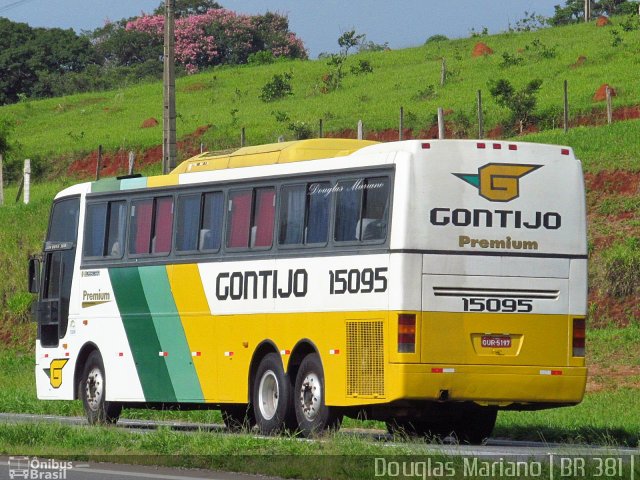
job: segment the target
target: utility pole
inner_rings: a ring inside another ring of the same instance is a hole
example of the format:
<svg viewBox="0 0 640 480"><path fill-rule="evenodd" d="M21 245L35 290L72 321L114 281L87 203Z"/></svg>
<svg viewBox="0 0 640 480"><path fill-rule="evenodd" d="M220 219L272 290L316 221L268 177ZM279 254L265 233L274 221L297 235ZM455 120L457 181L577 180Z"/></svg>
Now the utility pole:
<svg viewBox="0 0 640 480"><path fill-rule="evenodd" d="M176 113L175 90L175 63L174 56L175 46L174 23L175 0L165 0L164 55L163 92L163 174L167 174L176 167L177 148L176 135Z"/></svg>
<svg viewBox="0 0 640 480"><path fill-rule="evenodd" d="M589 22L591 17L591 0L585 0L584 5L584 12L585 22Z"/></svg>

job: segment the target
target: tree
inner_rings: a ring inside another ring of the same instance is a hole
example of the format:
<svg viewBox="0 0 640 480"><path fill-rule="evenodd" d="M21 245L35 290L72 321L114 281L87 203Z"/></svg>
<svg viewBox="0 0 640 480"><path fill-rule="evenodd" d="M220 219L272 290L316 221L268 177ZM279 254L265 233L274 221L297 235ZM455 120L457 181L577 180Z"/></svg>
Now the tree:
<svg viewBox="0 0 640 480"><path fill-rule="evenodd" d="M187 17L187 16L203 14L210 10L224 8L214 0L175 0L175 9L174 11L176 18ZM154 15L164 15L165 9L165 2L161 2L159 6L153 12Z"/></svg>
<svg viewBox="0 0 640 480"><path fill-rule="evenodd" d="M526 86L519 90L515 89L507 79L501 79L489 85L491 95L495 99L497 104L511 110L511 123L520 123L521 127L529 125L534 118L534 112L537 101L536 96L542 85L542 80L536 79L529 82Z"/></svg>

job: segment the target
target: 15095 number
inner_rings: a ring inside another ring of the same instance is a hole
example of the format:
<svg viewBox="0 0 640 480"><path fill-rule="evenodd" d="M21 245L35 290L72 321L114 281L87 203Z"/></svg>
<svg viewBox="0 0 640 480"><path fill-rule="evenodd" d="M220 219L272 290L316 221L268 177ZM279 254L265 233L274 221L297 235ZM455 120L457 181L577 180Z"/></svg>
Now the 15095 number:
<svg viewBox="0 0 640 480"><path fill-rule="evenodd" d="M388 267L379 267L377 268L366 268L362 270L356 269L342 269L329 271L330 277L330 294L335 294L339 295L348 293L352 294L363 293L378 293L387 291L387 279L386 274Z"/></svg>
<svg viewBox="0 0 640 480"><path fill-rule="evenodd" d="M463 308L465 312L495 312L512 313L516 312L521 313L525 313L532 312L533 308L533 300L529 299L497 298L485 298L473 297L467 298L463 297Z"/></svg>

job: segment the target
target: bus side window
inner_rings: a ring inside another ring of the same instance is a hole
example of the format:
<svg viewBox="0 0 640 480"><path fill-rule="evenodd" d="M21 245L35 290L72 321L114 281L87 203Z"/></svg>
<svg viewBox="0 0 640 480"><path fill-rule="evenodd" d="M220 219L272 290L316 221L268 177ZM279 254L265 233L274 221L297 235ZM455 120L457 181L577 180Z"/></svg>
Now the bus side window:
<svg viewBox="0 0 640 480"><path fill-rule="evenodd" d="M222 192L204 193L202 223L199 234L199 250L204 251L211 250L216 251L220 249L222 224L224 209L223 196Z"/></svg>
<svg viewBox="0 0 640 480"><path fill-rule="evenodd" d="M387 177L374 177L365 179L363 194L364 199L362 212L361 227L359 234L359 238L364 241L375 240L382 240L386 238L389 194L389 181Z"/></svg>
<svg viewBox="0 0 640 480"><path fill-rule="evenodd" d="M154 233L152 241L152 248L151 253L169 253L171 249L173 222L173 197L160 197L155 199L154 228Z"/></svg>
<svg viewBox="0 0 640 480"><path fill-rule="evenodd" d="M386 239L389 195L389 179L385 177L369 177L354 180L337 182L338 190L336 209L336 215L334 229L334 237L336 241L377 241Z"/></svg>
<svg viewBox="0 0 640 480"><path fill-rule="evenodd" d="M305 224L305 197L306 189L305 185L294 185L292 186L284 186L282 189L282 196L280 202L279 245L303 245Z"/></svg>
<svg viewBox="0 0 640 480"><path fill-rule="evenodd" d="M337 241L354 241L359 239L357 228L359 224L361 209L362 192L357 188L362 179L358 180L342 181L337 183L338 191L337 195L334 238Z"/></svg>
<svg viewBox="0 0 640 480"><path fill-rule="evenodd" d="M201 198L201 194L191 194L189 195L182 195L178 197L177 206L177 219L176 250L182 252L195 251L198 247L198 238L200 226Z"/></svg>
<svg viewBox="0 0 640 480"><path fill-rule="evenodd" d="M83 253L85 257L102 257L104 254L104 246L106 229L107 215L107 203L99 203L87 205L86 212L84 242Z"/></svg>
<svg viewBox="0 0 640 480"><path fill-rule="evenodd" d="M305 244L326 244L328 238L330 195L326 193L330 190L330 182L322 182L309 184L307 192L308 201L307 206L306 233Z"/></svg>
<svg viewBox="0 0 640 480"><path fill-rule="evenodd" d="M129 254L146 254L150 253L151 239L151 232L153 209L153 199L145 199L131 202L130 230L129 243Z"/></svg>
<svg viewBox="0 0 640 480"><path fill-rule="evenodd" d="M116 258L121 258L123 254L123 250L126 225L126 201L115 201L109 203L109 219L107 245L106 255Z"/></svg>
<svg viewBox="0 0 640 480"><path fill-rule="evenodd" d="M229 195L229 219L227 225L227 248L262 248L271 246L274 229L275 213L275 189L270 187L247 190L232 191Z"/></svg>

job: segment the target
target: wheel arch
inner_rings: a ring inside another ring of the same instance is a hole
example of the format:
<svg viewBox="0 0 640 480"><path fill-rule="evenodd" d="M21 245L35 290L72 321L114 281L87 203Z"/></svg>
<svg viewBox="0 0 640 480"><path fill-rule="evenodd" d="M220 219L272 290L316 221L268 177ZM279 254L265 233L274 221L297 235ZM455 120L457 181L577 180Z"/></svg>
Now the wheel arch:
<svg viewBox="0 0 640 480"><path fill-rule="evenodd" d="M288 362L286 371L290 379L295 383L295 379L299 368L304 358L309 354L316 353L320 357L319 351L314 342L307 338L303 338L297 342L292 351Z"/></svg>
<svg viewBox="0 0 640 480"><path fill-rule="evenodd" d="M74 386L73 397L75 400L79 399L78 384L84 368L87 359L92 352L96 351L100 353L99 349L95 343L91 342L87 342L81 348L76 361L74 372Z"/></svg>
<svg viewBox="0 0 640 480"><path fill-rule="evenodd" d="M247 403L251 403L251 390L255 376L257 370L261 360L269 353L275 353L279 355L279 352L274 342L270 340L263 340L254 351L251 359L248 378L247 399Z"/></svg>

